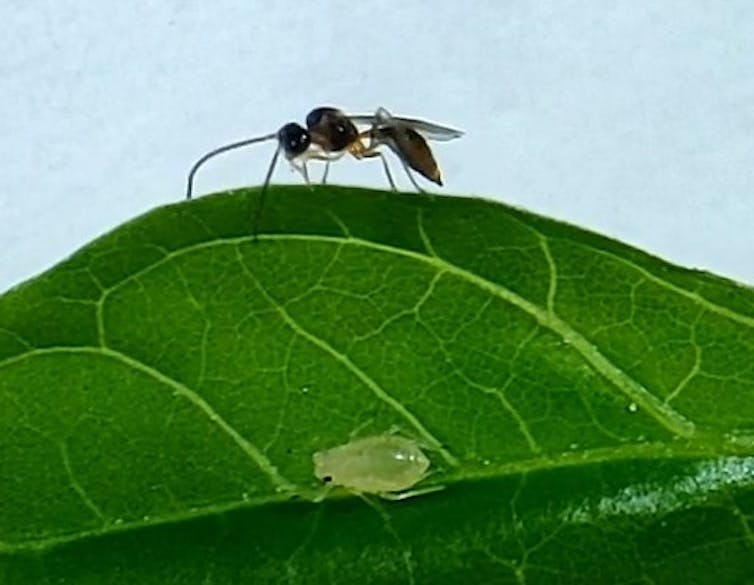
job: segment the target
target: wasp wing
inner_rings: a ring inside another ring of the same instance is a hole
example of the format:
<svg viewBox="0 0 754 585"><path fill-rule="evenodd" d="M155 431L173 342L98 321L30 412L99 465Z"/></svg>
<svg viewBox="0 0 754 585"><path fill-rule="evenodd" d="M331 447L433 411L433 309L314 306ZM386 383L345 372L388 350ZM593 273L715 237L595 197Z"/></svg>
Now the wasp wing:
<svg viewBox="0 0 754 585"><path fill-rule="evenodd" d="M425 121L420 119L411 118L396 116L391 116L387 119L370 114L372 115L362 115L348 116L350 120L356 124L370 125L385 126L392 124L409 126L421 134L427 139L435 141L446 141L458 138L464 135L463 131Z"/></svg>

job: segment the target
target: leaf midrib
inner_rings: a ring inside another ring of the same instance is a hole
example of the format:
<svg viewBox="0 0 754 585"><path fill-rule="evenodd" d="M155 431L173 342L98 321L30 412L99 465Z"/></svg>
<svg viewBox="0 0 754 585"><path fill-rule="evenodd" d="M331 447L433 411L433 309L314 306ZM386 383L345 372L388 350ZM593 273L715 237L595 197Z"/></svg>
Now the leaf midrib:
<svg viewBox="0 0 754 585"><path fill-rule="evenodd" d="M458 469L450 474L439 476L437 480L426 485L447 485L488 480L566 468L624 461L681 459L696 460L709 458L750 456L750 446L727 442L712 444L685 441L671 444L655 442L622 445L561 453L553 456L542 456L505 463L494 463L469 469ZM296 486L294 491L272 492L268 495L252 496L244 500L237 499L207 506L187 508L179 513L163 516L153 515L146 519L138 519L128 522L112 522L101 528L83 530L37 539L31 539L10 543L0 541L0 554L9 555L46 551L53 548L87 539L107 536L170 524L174 524L266 505L290 502L295 498L305 502L320 502L321 489ZM329 494L327 499L341 499L359 496L345 491ZM47 350L35 350L42 353L70 352L70 348L51 348ZM80 349L95 350L100 349L92 347Z"/></svg>

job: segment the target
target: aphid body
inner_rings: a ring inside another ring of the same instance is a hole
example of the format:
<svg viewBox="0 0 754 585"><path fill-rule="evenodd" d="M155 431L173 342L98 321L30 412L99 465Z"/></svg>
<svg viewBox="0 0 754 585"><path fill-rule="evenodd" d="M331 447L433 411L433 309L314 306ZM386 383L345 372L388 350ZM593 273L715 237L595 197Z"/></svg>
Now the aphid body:
<svg viewBox="0 0 754 585"><path fill-rule="evenodd" d="M397 435L377 435L354 440L348 443L314 453L313 458L315 475L322 481L358 492L369 493L380 493L399 492L410 488L423 479L430 465L430 461L422 451L417 442Z"/></svg>

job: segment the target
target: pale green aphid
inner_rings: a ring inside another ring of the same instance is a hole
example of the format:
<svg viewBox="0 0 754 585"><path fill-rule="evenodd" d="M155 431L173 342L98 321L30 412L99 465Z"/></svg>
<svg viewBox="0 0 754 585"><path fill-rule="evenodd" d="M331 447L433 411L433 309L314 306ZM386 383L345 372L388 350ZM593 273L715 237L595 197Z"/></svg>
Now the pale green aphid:
<svg viewBox="0 0 754 585"><path fill-rule="evenodd" d="M325 450L314 453L313 458L315 475L321 480L333 486L340 486L361 493L374 493L390 497L402 498L411 495L417 495L418 491L400 494L394 493L406 491L424 478L431 463L416 441L396 435L377 435L359 439ZM421 493L441 488L434 488L430 490L421 490Z"/></svg>

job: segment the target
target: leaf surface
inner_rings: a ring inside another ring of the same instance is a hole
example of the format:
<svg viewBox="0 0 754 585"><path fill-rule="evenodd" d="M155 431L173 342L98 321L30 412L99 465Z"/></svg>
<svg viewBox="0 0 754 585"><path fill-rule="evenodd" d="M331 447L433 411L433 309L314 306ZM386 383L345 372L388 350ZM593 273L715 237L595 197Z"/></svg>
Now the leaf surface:
<svg viewBox="0 0 754 585"><path fill-rule="evenodd" d="M0 582L13 584L94 583L554 583L754 583L754 291L708 274L680 269L619 243L517 210L479 200L402 195L335 187L308 189L272 188L259 242L248 234L257 191L238 191L158 209L106 235L55 268L0 298ZM313 474L311 454L359 437L395 431L422 444L432 461L431 474L416 487L444 486L443 490L395 502L334 491L323 501L312 501L321 491Z"/></svg>

